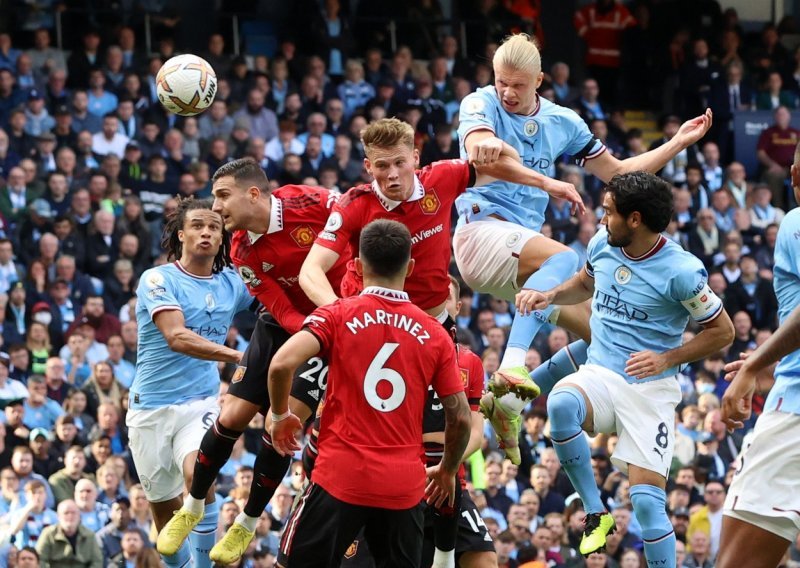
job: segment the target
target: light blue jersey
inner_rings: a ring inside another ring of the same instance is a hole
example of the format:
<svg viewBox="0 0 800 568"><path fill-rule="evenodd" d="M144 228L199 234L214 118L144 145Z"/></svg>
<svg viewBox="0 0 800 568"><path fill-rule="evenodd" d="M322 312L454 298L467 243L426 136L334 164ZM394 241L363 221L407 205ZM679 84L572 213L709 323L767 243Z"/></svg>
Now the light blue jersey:
<svg viewBox="0 0 800 568"><path fill-rule="evenodd" d="M800 245L800 208L796 208L787 214L780 224L775 249L775 264L773 270L773 283L778 302L779 321L781 326L800 303L800 255L797 250ZM768 395L765 405L764 411L778 411L800 414L800 351L796 350L783 358L779 363L775 372L775 383Z"/></svg>
<svg viewBox="0 0 800 568"><path fill-rule="evenodd" d="M605 149L604 144L595 138L579 115L572 110L555 104L541 97L537 97L537 105L532 114L525 116L512 114L503 109L494 87L490 85L482 88L464 98L460 106L458 131L462 158L468 157L464 145L467 135L474 130L488 129L518 151L525 166L550 177L554 177L556 160L564 154L574 156L581 162L599 156ZM540 231L550 195L539 188L499 181L495 181L480 187L472 187L456 200L460 224L494 214L506 220L533 230Z"/></svg>
<svg viewBox="0 0 800 568"><path fill-rule="evenodd" d="M137 304L136 311L138 330L137 366L129 397L130 409L148 409L183 403L216 395L219 387L219 375L216 362L198 359L174 352L169 347L166 340L153 321L153 316L160 311L178 309L183 312L185 327L206 339L219 344L224 342L234 315L247 308L253 301L237 272L228 268L222 272L209 277L190 275L177 262L147 270L141 276L137 290Z"/></svg>
<svg viewBox="0 0 800 568"><path fill-rule="evenodd" d="M672 241L661 236L651 250L636 259L628 256L621 247L613 247L607 243L607 231L603 227L588 244L586 270L594 280L594 291L590 324L592 340L588 350L588 363L597 364L621 375L630 383L650 381L674 376L680 371L679 367L672 367L656 376L641 380L629 376L623 371L632 353L648 350L660 353L679 347L690 316L700 324L708 323L723 312L723 304L707 285L707 273L700 260Z"/></svg>

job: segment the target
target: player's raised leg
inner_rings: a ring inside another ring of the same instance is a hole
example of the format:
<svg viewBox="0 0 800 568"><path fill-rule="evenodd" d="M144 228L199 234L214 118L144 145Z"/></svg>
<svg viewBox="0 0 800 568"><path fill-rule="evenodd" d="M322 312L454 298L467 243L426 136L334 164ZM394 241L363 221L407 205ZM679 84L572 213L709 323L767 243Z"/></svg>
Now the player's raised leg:
<svg viewBox="0 0 800 568"><path fill-rule="evenodd" d="M262 444L254 465L254 475L248 499L243 510L236 518L233 524L211 551L210 558L219 564L228 565L237 562L245 552L255 534L256 524L291 465L292 456L279 454L273 446L269 431L272 422L271 413L267 412L265 423L265 431L262 437ZM290 409L304 424L312 414L312 408L293 396L289 400ZM295 382L304 380L295 377Z"/></svg>

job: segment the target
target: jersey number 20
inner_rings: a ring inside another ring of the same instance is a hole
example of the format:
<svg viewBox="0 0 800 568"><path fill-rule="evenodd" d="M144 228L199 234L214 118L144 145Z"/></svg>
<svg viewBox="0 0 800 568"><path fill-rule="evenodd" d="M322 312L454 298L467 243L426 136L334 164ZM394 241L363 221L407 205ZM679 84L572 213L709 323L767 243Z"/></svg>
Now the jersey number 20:
<svg viewBox="0 0 800 568"><path fill-rule="evenodd" d="M396 370L384 367L384 365L398 347L398 343L385 343L373 359L366 372L363 389L367 401L372 407L381 412L391 412L400 406L405 399L406 391L406 385L403 377ZM383 398L378 392L378 386L381 381L387 381L391 387L391 393L387 398Z"/></svg>

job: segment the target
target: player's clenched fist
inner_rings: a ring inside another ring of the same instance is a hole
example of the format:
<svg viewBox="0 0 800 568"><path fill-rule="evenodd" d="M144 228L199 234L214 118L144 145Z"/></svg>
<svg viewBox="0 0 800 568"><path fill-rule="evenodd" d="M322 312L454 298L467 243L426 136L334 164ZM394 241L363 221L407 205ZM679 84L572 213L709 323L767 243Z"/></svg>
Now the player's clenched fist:
<svg viewBox="0 0 800 568"><path fill-rule="evenodd" d="M750 418L752 410L752 399L756 385L756 376L744 365L748 354L741 353L740 359L727 364L725 368L725 379L731 383L724 393L721 406L722 420L726 425L729 431L743 427L744 421Z"/></svg>
<svg viewBox="0 0 800 568"><path fill-rule="evenodd" d="M474 165L478 166L491 164L497 161L500 157L504 145L503 141L495 137L489 137L474 144L469 154L469 161Z"/></svg>
<svg viewBox="0 0 800 568"><path fill-rule="evenodd" d="M528 289L523 289L515 296L515 305L518 313L524 316L530 315L533 311L546 309L552 303L553 297L552 293L548 292L544 292Z"/></svg>

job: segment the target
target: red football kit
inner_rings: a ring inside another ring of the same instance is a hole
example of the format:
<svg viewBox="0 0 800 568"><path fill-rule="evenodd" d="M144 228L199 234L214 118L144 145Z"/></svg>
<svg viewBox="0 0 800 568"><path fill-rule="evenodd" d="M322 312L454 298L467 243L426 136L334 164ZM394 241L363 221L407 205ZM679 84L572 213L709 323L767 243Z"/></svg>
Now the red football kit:
<svg viewBox="0 0 800 568"><path fill-rule="evenodd" d="M457 363L463 388L465 392L471 411L478 411L480 401L484 387L484 369L481 359L469 349L460 345L456 345L457 355ZM445 432L445 418L443 407L435 390L431 387L429 393L423 420L423 433ZM424 442L426 465L430 467L439 464L443 455L444 445L434 442ZM464 463L459 467L459 478L461 479L462 487L466 487Z"/></svg>
<svg viewBox="0 0 800 568"><path fill-rule="evenodd" d="M398 510L415 507L423 497L426 478L421 445L423 417L431 385L441 398L465 391L459 376L452 339L437 321L410 302L406 292L377 287L367 287L361 295L343 299L318 309L306 319L305 328L316 336L321 346L321 355L330 361L325 408L321 418L319 452L313 475L314 482L340 501L356 505Z"/></svg>
<svg viewBox="0 0 800 568"><path fill-rule="evenodd" d="M370 222L377 219L389 219L403 223L412 235L412 256L415 260L414 271L406 281L404 288L413 303L425 311L445 303L449 293L448 269L451 256L451 211L456 198L475 182L475 170L464 160L446 160L434 163L416 172L413 193L405 202L392 201L383 195L375 182L353 188L346 192L335 205L324 231L317 238L316 243L339 254L340 259L348 255L347 248L349 244L353 255L357 255L361 230ZM341 295L347 297L359 293L363 285L350 261L347 273L341 284Z"/></svg>
<svg viewBox="0 0 800 568"><path fill-rule="evenodd" d="M339 194L320 187L288 185L279 188L271 193L271 208L269 229L266 234L260 235L241 230L233 233L231 257L250 293L264 305L283 329L293 334L301 329L304 319L317 307L307 297L298 282L300 269L317 236L323 229ZM328 273L331 283L336 287L346 272L348 253L341 257Z"/></svg>

